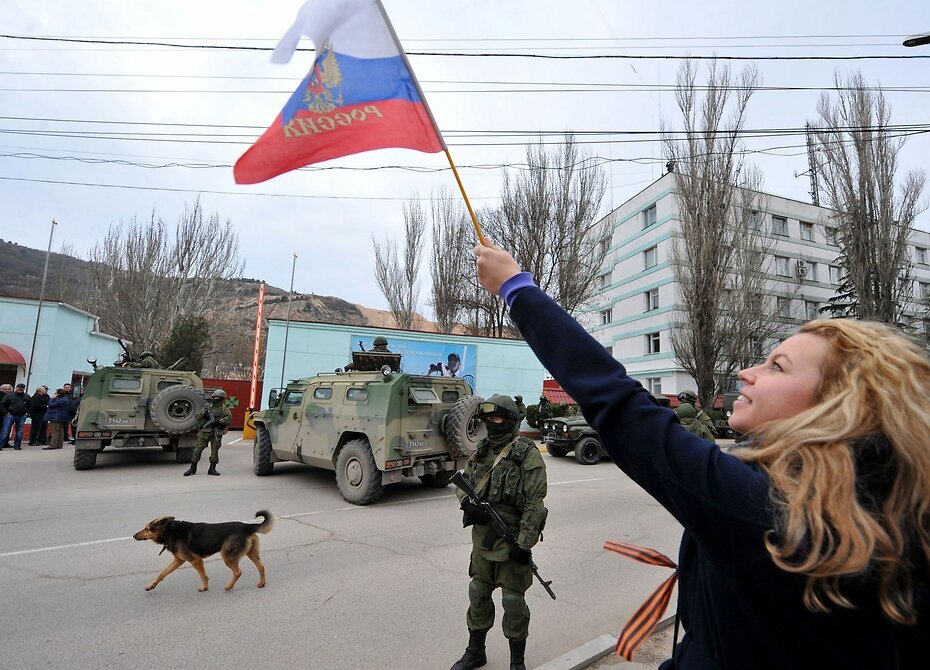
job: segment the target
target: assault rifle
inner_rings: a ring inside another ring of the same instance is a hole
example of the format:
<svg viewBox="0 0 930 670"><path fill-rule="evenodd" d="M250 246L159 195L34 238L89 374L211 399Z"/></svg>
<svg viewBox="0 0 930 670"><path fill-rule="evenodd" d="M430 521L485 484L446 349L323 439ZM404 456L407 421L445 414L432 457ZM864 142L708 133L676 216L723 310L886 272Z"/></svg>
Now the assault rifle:
<svg viewBox="0 0 930 670"><path fill-rule="evenodd" d="M205 410L205 416L207 420L202 428L208 429L212 429L213 437L221 442L221 437L217 432L217 427L218 421L213 413L209 402L206 403Z"/></svg>
<svg viewBox="0 0 930 670"><path fill-rule="evenodd" d="M501 537L512 547L518 546L517 539L506 523L490 503L481 499L463 475L461 471L457 471L451 478L451 482L465 494L473 503L487 514L492 530L496 537ZM539 574L537 566L531 557L529 565L534 575L553 600L557 598L550 586L552 581L545 581Z"/></svg>

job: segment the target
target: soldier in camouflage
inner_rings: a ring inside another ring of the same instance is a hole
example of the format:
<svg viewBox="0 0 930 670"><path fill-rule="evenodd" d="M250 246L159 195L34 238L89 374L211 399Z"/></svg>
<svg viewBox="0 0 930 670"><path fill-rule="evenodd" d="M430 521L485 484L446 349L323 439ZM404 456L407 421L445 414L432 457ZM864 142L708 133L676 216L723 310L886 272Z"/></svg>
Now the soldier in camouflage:
<svg viewBox="0 0 930 670"><path fill-rule="evenodd" d="M211 447L209 475L221 475L216 469L218 462L218 453L222 443L222 437L232 420L231 412L225 405L227 394L221 389L217 389L212 394L209 405L205 405L199 412L197 416L199 429L190 467L182 475L189 476L197 473L197 465L203 451L209 443ZM214 423L210 423L211 413Z"/></svg>
<svg viewBox="0 0 930 670"><path fill-rule="evenodd" d="M391 353L388 347L388 340L382 336L376 336L373 341L372 352L387 353ZM356 371L358 369L354 362L350 361L343 369L346 371ZM360 346L361 342L359 342Z"/></svg>
<svg viewBox="0 0 930 670"><path fill-rule="evenodd" d="M129 363L128 367L139 368L149 368L156 369L162 367L154 357L153 352L146 350L141 353L139 361L133 361Z"/></svg>
<svg viewBox="0 0 930 670"><path fill-rule="evenodd" d="M457 491L463 513L463 527L472 526L472 544L467 622L470 640L464 654L451 670L467 670L484 666L487 662L485 647L487 633L493 626L495 614L492 593L499 586L502 590L502 629L509 641L511 655L510 670L525 670L524 657L530 617L530 612L525 600L525 592L532 583L531 548L539 541L547 512L543 504L547 491L547 483L545 463L534 442L515 436L519 413L514 399L503 395L494 395L481 405L477 417L487 426L488 436L479 443L476 452L465 468L464 475L483 499L491 503L510 527L517 539L518 546L512 548L502 537L495 538L485 512Z"/></svg>
<svg viewBox="0 0 930 670"><path fill-rule="evenodd" d="M515 395L514 399L519 417L519 420L521 423L526 416L526 406L523 401L523 397L520 395ZM519 423L518 428L519 430Z"/></svg>
<svg viewBox="0 0 930 670"><path fill-rule="evenodd" d="M687 427L689 431L707 440L714 441L714 425L712 420L703 409L698 410L696 406L697 400L697 395L694 391L686 390L679 393L677 397L680 403L676 411L681 423Z"/></svg>

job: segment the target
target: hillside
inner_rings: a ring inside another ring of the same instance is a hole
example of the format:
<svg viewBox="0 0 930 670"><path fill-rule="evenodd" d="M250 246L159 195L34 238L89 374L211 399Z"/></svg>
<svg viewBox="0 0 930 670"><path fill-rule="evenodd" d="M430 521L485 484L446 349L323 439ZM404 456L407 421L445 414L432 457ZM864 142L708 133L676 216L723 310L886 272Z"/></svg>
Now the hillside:
<svg viewBox="0 0 930 670"><path fill-rule="evenodd" d="M333 296L295 294L291 304L291 318L295 320L378 327L394 327L395 322L390 312L364 307ZM35 299L39 297L46 252L0 239L0 295ZM45 295L46 300L60 301L84 308L81 298L90 276L89 263L81 259L58 253L51 253ZM259 280L240 278L225 282L220 291L220 300L229 307L224 313L234 315L233 319L225 320L224 326L233 328L239 336L232 339L251 343L258 296ZM282 319L286 317L287 291L267 284L266 289L265 318ZM422 330L435 331L435 324L421 319Z"/></svg>

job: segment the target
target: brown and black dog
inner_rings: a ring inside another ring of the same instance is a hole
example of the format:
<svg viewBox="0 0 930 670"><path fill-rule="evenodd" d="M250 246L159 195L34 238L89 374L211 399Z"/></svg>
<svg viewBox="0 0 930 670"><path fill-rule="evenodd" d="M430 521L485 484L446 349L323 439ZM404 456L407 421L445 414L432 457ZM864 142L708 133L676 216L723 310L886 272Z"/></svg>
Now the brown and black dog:
<svg viewBox="0 0 930 670"><path fill-rule="evenodd" d="M242 573L238 564L243 555L248 557L258 569L260 578L257 587L265 587L265 570L259 554L259 540L256 533L268 534L274 525L274 517L271 512L263 510L256 513L256 518L263 517L263 521L258 524L238 522L210 523L196 523L176 520L171 516L156 518L132 536L136 541L150 540L163 546L162 552L168 550L173 556L173 560L144 590L151 591L168 575L189 561L200 576L202 583L199 592L208 590L208 577L204 568L204 559L218 552L232 572L232 580L224 587L227 591L233 588Z"/></svg>

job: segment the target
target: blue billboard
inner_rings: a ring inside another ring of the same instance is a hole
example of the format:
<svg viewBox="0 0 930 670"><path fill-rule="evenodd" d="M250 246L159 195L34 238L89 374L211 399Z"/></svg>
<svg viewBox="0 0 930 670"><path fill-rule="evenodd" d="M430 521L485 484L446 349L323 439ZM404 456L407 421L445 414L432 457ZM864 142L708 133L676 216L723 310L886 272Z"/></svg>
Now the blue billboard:
<svg viewBox="0 0 930 670"><path fill-rule="evenodd" d="M456 377L464 379L470 386L473 394L476 383L475 378L477 367L477 349L476 345L435 342L393 337L389 339L388 347L391 352L401 354L401 370L409 374ZM352 334L350 344L350 351L369 351L373 349L373 336Z"/></svg>

